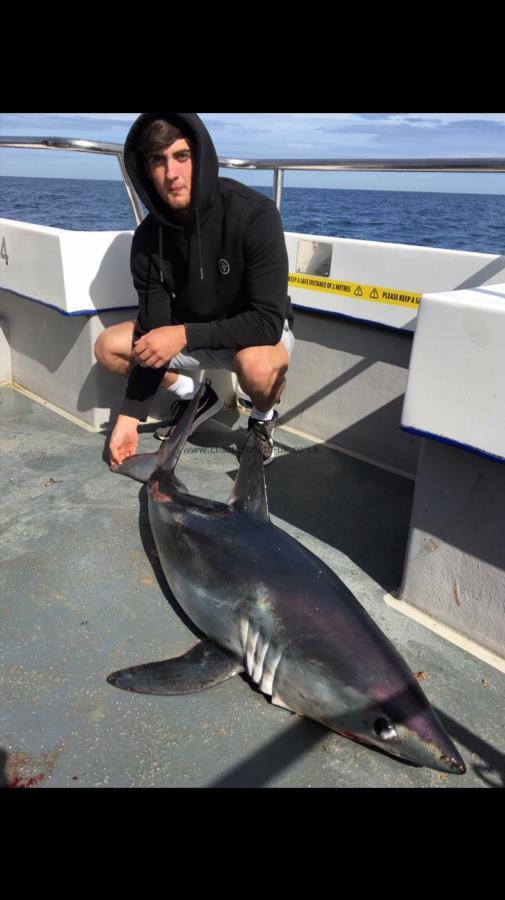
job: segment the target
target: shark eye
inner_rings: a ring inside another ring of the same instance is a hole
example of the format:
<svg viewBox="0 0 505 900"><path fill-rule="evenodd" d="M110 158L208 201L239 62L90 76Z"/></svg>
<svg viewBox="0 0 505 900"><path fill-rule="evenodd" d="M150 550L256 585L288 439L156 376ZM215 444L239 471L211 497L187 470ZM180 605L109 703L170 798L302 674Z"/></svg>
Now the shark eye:
<svg viewBox="0 0 505 900"><path fill-rule="evenodd" d="M384 718L380 717L374 721L373 729L376 735L382 739L387 740L397 737L397 732L393 725Z"/></svg>

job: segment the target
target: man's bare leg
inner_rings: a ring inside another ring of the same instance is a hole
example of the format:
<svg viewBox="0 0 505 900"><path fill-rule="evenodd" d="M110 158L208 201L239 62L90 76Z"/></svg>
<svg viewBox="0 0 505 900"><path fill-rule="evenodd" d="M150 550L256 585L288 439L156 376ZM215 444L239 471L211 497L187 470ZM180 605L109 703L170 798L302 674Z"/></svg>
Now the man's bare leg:
<svg viewBox="0 0 505 900"><path fill-rule="evenodd" d="M284 344L280 341L279 344L254 347L249 347L237 352L235 356L234 369L239 379L242 388L250 397L257 410L261 412L268 412L279 400L286 386L286 374L289 362L288 352Z"/></svg>
<svg viewBox="0 0 505 900"><path fill-rule="evenodd" d="M94 350L97 361L107 370L125 377L129 375L132 368L131 348L133 340L134 322L122 322L105 329L97 339ZM178 373L174 370L166 372L161 383L162 387L169 388L177 381Z"/></svg>
<svg viewBox="0 0 505 900"><path fill-rule="evenodd" d="M279 401L286 386L286 376L289 360L288 350L280 341L277 345L271 346L250 347L238 352L235 357L235 370L242 388L250 397L253 403L253 407L248 423L248 429L254 431L260 441L261 452L264 466L270 464L274 458L273 430L277 416L272 407Z"/></svg>

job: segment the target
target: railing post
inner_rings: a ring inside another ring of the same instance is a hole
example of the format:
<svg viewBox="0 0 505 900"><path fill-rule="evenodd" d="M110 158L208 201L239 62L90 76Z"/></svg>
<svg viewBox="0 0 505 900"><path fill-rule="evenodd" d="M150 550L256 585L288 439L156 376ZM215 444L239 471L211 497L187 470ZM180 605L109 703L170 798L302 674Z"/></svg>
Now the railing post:
<svg viewBox="0 0 505 900"><path fill-rule="evenodd" d="M131 182L125 167L123 155L119 153L117 156L125 185L133 210L137 227L143 220L143 216L139 200Z"/></svg>
<svg viewBox="0 0 505 900"><path fill-rule="evenodd" d="M273 187L274 195L274 200L277 207L280 213L281 208L282 196L284 174L284 170L281 168L275 168L274 171Z"/></svg>

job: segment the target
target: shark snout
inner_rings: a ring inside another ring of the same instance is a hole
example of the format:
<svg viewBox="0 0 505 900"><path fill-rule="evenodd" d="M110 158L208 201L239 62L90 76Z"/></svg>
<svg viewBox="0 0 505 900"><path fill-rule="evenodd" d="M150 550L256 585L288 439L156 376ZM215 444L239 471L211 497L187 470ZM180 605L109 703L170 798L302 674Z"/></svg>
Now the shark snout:
<svg viewBox="0 0 505 900"><path fill-rule="evenodd" d="M458 756L457 758L453 757L449 757L443 754L440 758L441 766L443 766L443 771L447 771L452 772L459 774L466 774L466 766L463 760Z"/></svg>

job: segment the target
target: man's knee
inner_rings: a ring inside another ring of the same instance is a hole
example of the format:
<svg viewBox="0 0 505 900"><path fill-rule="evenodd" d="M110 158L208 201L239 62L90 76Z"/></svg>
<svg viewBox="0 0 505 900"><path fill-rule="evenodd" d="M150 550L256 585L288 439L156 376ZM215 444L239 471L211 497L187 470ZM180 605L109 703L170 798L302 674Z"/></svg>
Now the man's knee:
<svg viewBox="0 0 505 900"><path fill-rule="evenodd" d="M239 368L238 375L240 381L246 383L257 391L262 392L269 390L278 377L279 373L278 368L261 361L256 361L252 360L247 362Z"/></svg>
<svg viewBox="0 0 505 900"><path fill-rule="evenodd" d="M259 392L266 392L272 389L276 382L284 376L287 370L289 359L283 344L272 347L256 347L248 348L236 354L235 361L235 370L242 385L246 383Z"/></svg>
<svg viewBox="0 0 505 900"><path fill-rule="evenodd" d="M95 342L94 347L94 354L96 359L99 363L103 365L105 361L107 353L108 340L107 335L107 330L104 330L99 336Z"/></svg>
<svg viewBox="0 0 505 900"><path fill-rule="evenodd" d="M134 324L133 322L123 322L105 329L101 333L97 339L94 346L94 351L95 357L100 364L107 369L117 372L118 366L122 373L124 366L128 363L130 358Z"/></svg>

